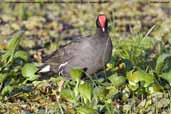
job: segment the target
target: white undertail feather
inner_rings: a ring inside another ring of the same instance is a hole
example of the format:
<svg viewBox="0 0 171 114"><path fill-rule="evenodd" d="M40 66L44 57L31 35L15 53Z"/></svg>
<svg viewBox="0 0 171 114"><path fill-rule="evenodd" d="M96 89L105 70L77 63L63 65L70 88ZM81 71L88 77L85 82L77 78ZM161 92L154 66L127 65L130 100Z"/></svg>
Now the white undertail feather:
<svg viewBox="0 0 171 114"><path fill-rule="evenodd" d="M50 70L50 65L47 65L43 67L39 72L39 73L43 73L51 71Z"/></svg>

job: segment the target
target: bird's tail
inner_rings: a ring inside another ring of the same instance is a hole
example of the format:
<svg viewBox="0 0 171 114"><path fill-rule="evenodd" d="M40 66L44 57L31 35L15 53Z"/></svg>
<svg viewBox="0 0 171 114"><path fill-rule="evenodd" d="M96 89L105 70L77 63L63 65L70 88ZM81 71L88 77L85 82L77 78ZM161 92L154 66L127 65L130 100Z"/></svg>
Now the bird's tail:
<svg viewBox="0 0 171 114"><path fill-rule="evenodd" d="M36 72L39 73L47 73L51 71L50 65L48 64L44 64L40 66L38 71Z"/></svg>

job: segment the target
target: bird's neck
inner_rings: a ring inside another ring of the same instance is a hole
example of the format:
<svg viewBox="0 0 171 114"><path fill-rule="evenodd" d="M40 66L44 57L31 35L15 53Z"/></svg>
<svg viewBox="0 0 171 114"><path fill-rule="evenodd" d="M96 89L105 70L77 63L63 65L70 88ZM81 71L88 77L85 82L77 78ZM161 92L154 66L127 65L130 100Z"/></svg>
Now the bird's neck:
<svg viewBox="0 0 171 114"><path fill-rule="evenodd" d="M107 30L103 32L100 28L97 28L96 32L96 36L98 36L100 38L108 38L108 31Z"/></svg>

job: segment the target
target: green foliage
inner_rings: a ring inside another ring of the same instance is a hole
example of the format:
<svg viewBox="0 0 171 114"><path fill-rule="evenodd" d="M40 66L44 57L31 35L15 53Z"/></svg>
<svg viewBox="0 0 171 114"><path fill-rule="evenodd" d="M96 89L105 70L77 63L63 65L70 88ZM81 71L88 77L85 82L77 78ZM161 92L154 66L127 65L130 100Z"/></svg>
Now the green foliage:
<svg viewBox="0 0 171 114"><path fill-rule="evenodd" d="M119 76L116 74L114 74L108 78L115 87L119 87L123 84L125 83L126 79L124 76Z"/></svg>
<svg viewBox="0 0 171 114"><path fill-rule="evenodd" d="M20 37L23 33L23 31L18 31L20 32L16 33L17 34L13 36L9 42L7 48L7 52L3 55L2 56L2 62L6 63L7 64L13 61L13 60L16 50L18 47L20 41Z"/></svg>
<svg viewBox="0 0 171 114"><path fill-rule="evenodd" d="M63 98L70 102L74 102L75 96L72 90L68 89L62 89L61 93L60 94Z"/></svg>
<svg viewBox="0 0 171 114"><path fill-rule="evenodd" d="M5 86L1 92L2 95L7 95L12 92L13 88L13 86L6 85L8 86Z"/></svg>
<svg viewBox="0 0 171 114"><path fill-rule="evenodd" d="M86 106L81 107L77 108L77 110L78 114L98 114L98 112L90 107L90 108Z"/></svg>
<svg viewBox="0 0 171 114"><path fill-rule="evenodd" d="M25 62L28 61L28 54L24 51L17 51L14 56L14 59L18 59L16 58L24 60Z"/></svg>
<svg viewBox="0 0 171 114"><path fill-rule="evenodd" d="M28 53L22 50L19 50L19 46L20 40L22 36L24 33L24 31L19 31L13 35L11 39L8 43L6 51L0 56L0 65L1 63L0 70L1 70L0 77L0 93L2 96L6 96L10 94L13 90L14 89L23 85L27 80L32 81L36 79L38 75L35 75L37 69L35 65L30 63L27 63L29 59L28 58Z"/></svg>
<svg viewBox="0 0 171 114"><path fill-rule="evenodd" d="M159 74L163 72L163 71L166 72L168 70L170 70L171 60L170 62L171 56L171 54L161 54L157 59L156 64L155 71Z"/></svg>
<svg viewBox="0 0 171 114"><path fill-rule="evenodd" d="M128 80L131 85L136 85L138 82L143 81L144 83L144 87L148 87L149 85L153 83L154 79L154 76L151 74L145 72L141 70L137 70L139 71L132 71L128 72L127 77Z"/></svg>
<svg viewBox="0 0 171 114"><path fill-rule="evenodd" d="M81 97L83 98L85 103L90 102L91 102L92 92L92 88L90 84L85 82L85 83L79 85L79 92Z"/></svg>
<svg viewBox="0 0 171 114"><path fill-rule="evenodd" d="M24 78L25 78L30 81L34 81L33 80L37 79L38 75L34 74L37 72L38 68L33 64L28 63L24 65L21 71Z"/></svg>
<svg viewBox="0 0 171 114"><path fill-rule="evenodd" d="M82 69L72 69L70 73L70 77L71 76L73 80L78 81L80 81L80 79L83 74L84 73Z"/></svg>
<svg viewBox="0 0 171 114"><path fill-rule="evenodd" d="M131 37L127 40L121 40L114 42L115 47L116 45L116 50L114 54L114 55L118 55L120 57L124 59L126 59L130 61L135 65L139 67L143 67L146 61L145 55L146 57L147 53L147 50L151 48L152 48L152 47L154 43L153 43L155 39L153 38L147 37L143 37L143 35L136 35ZM139 59L140 58L142 59Z"/></svg>
<svg viewBox="0 0 171 114"><path fill-rule="evenodd" d="M163 73L161 77L165 79L169 82L170 85L171 83L171 71L170 71L166 73Z"/></svg>
<svg viewBox="0 0 171 114"><path fill-rule="evenodd" d="M83 114L93 114L104 113L108 114L120 112L118 108L111 104L117 104L117 99L119 99L125 103L131 98L133 99L142 96L150 95L170 89L167 84L168 82L170 86L171 75L170 58L170 52L168 48L159 52L155 53L153 43L154 45L156 41L154 39L147 37L145 38L141 35L123 41L125 42L116 41L115 47L114 56L112 60L108 66L107 71L112 71L112 73L106 77L98 78L88 78L88 80L81 79L86 73L81 69L75 69L71 70L70 75L73 80L67 81L62 78L58 78L61 80L64 80L63 86L59 85L59 81L53 81L53 85L56 82L60 89L55 94L59 96L58 103L56 106L57 112L63 112ZM48 84L43 82L44 81L36 82L39 75L36 73L38 69L34 64L29 62L28 53L24 51L19 49L19 41L21 34L17 33L13 39L9 42L7 49L1 56L1 62L2 66L0 68L1 72L0 75L1 95L1 99L6 96L14 93L12 92L18 88L23 88L23 86L26 86L27 82L33 82L38 89L41 82L43 86L48 86ZM130 108L125 105L123 107L123 111L129 112ZM68 103L72 108L68 110ZM51 95L55 93L53 91ZM164 82L161 80L165 80ZM153 56L150 55L153 54ZM134 97L131 96L134 95Z"/></svg>
<svg viewBox="0 0 171 114"><path fill-rule="evenodd" d="M6 113L10 112L17 113L41 113L64 114L150 114L171 114L170 101L171 67L171 62L170 57L171 49L170 38L171 34L170 30L171 26L169 13L166 11L171 7L165 3L164 8L162 4L156 5L151 5L141 0L136 2L129 1L117 0L109 6L108 4L91 4L85 5L73 4L67 5L69 4L55 5L57 4L44 5L43 0L35 0L41 4L32 5L27 8L27 4L1 4L1 13L0 20L2 23L0 39L0 113ZM114 44L113 56L108 67L104 73L100 74L94 78L92 74L88 79L84 79L82 70L78 69L73 69L71 72L71 80L66 80L65 78L54 75L48 80L37 81L38 76L36 73L37 69L29 56L36 58L41 61L41 53L39 53L39 48L42 48L45 54L49 54L59 46L55 45L59 43L63 44L62 38L75 35L88 35L93 34L95 27L94 21L89 21L95 19L98 13L103 10L110 19L109 24L111 28L109 32ZM21 31L13 35L7 46L2 44L1 41L14 30L18 30L23 27L26 28L25 35L23 36ZM29 84L35 89L30 90L29 86L26 85ZM73 29L64 30L71 25ZM125 32L131 32L127 37ZM152 24L152 31L148 29ZM56 38L54 43L51 38ZM20 48L19 43L20 43L22 48ZM23 48L29 51L22 50ZM22 43L20 41L22 37Z"/></svg>

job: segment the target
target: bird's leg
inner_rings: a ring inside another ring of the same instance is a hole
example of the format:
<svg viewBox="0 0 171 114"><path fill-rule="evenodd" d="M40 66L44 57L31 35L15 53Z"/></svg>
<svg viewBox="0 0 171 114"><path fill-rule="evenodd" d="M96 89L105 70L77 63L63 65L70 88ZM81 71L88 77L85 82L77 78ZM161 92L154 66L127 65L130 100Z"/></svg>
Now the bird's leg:
<svg viewBox="0 0 171 114"><path fill-rule="evenodd" d="M59 88L58 86L58 90L60 93L64 84L64 80L61 80L58 84Z"/></svg>
<svg viewBox="0 0 171 114"><path fill-rule="evenodd" d="M65 74L63 74L64 71L62 67L58 74L61 76Z"/></svg>

